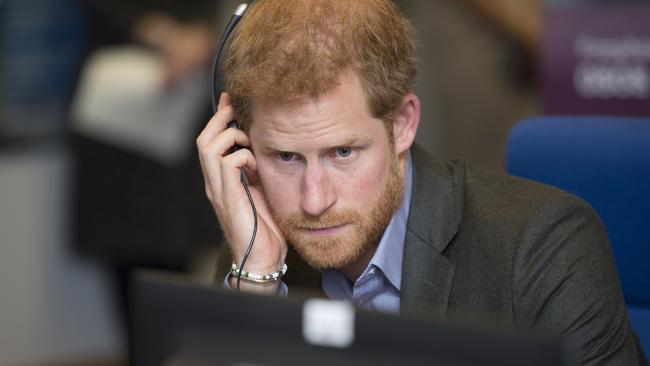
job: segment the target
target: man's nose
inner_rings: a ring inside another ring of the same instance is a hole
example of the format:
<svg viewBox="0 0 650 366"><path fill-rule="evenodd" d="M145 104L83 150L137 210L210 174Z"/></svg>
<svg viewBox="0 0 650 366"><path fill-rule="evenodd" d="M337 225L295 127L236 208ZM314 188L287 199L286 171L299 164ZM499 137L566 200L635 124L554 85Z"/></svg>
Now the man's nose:
<svg viewBox="0 0 650 366"><path fill-rule="evenodd" d="M301 204L303 211L310 216L318 216L323 213L336 202L336 195L327 173L319 163L312 163L307 165L303 176Z"/></svg>

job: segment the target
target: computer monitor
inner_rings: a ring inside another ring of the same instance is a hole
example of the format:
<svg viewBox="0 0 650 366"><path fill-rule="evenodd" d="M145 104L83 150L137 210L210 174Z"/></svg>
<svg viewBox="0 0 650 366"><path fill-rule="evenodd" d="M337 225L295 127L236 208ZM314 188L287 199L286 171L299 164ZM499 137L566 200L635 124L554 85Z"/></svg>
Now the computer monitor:
<svg viewBox="0 0 650 366"><path fill-rule="evenodd" d="M492 365L567 366L575 364L567 347L560 341L542 336L524 335L514 332L474 326L456 324L445 321L392 315L354 309L350 304L320 299L285 299L228 291L213 287L194 284L182 279L150 273L140 273L132 285L134 333L132 360L135 366L271 365L430 365L479 366Z"/></svg>

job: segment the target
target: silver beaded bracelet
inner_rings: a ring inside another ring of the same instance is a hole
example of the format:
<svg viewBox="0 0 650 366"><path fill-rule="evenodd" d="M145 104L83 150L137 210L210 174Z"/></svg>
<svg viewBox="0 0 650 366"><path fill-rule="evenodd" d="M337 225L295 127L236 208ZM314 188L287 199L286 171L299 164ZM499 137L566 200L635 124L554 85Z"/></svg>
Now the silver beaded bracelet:
<svg viewBox="0 0 650 366"><path fill-rule="evenodd" d="M286 274L288 268L286 264L283 264L281 270L268 274L264 275L252 273L244 270L241 274L241 279L254 282L260 283L264 283L271 282L279 280L282 276ZM230 274L236 277L239 277L241 271L237 264L233 262L231 267Z"/></svg>

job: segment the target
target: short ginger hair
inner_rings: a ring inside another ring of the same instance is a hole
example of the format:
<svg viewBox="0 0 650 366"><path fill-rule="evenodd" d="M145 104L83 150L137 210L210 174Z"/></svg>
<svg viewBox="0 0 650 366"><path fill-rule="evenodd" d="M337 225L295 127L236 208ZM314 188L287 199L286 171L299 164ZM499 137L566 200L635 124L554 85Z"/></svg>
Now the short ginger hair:
<svg viewBox="0 0 650 366"><path fill-rule="evenodd" d="M262 100L285 104L298 103L308 98L316 98L335 88L342 70L350 70L359 75L371 115L392 126L394 113L401 103L405 95L411 91L416 72L415 37L412 25L391 0L256 0L234 31L226 65L226 86L240 123L247 130L250 126L250 108L253 100Z"/></svg>

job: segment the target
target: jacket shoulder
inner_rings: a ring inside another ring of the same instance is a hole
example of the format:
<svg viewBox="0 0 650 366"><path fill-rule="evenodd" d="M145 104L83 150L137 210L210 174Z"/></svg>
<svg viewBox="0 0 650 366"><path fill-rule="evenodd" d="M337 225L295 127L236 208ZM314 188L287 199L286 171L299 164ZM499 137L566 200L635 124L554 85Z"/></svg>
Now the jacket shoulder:
<svg viewBox="0 0 650 366"><path fill-rule="evenodd" d="M516 234L520 233L521 229L530 224L554 221L557 216L567 212L579 213L597 217L594 211L588 203L579 197L552 186L499 172L492 171L478 167L464 160L452 160L446 163L455 173L455 189L460 190L460 195L463 199L463 222L476 224L475 228L487 227L498 230L501 235Z"/></svg>

